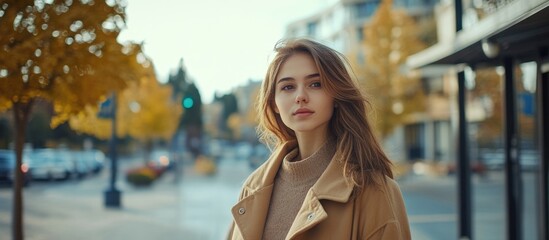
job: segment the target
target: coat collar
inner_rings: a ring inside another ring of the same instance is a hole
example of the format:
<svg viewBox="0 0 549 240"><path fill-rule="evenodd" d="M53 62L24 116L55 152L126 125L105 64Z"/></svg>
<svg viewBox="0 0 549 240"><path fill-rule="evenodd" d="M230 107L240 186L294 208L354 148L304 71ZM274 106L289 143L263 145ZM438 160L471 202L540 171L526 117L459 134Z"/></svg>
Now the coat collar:
<svg viewBox="0 0 549 240"><path fill-rule="evenodd" d="M284 158L288 152L297 147L297 141L287 141L273 153L268 161L257 169L249 178L244 185L244 191L248 192L243 199L234 206L232 210L236 225L238 226L244 239L260 239L262 231L268 211L275 178ZM319 200L324 199L343 203L348 201L353 190L353 186L347 183L343 174L343 161L333 158L324 172L308 192L303 201L311 204L303 204L289 232L289 236L295 235L310 228L327 217L327 213L324 210ZM307 221L312 213L315 218L311 221ZM297 219L306 219L304 222ZM244 214L238 212L246 211Z"/></svg>
<svg viewBox="0 0 549 240"><path fill-rule="evenodd" d="M342 160L333 158L324 172L313 186L312 189L317 198L340 202L347 202L352 192L353 188L352 184L347 183L343 174L344 165ZM285 143L274 152L269 160L256 171L249 179L247 186L252 192L274 184L274 180L285 156L293 149L297 147L297 141L293 140Z"/></svg>

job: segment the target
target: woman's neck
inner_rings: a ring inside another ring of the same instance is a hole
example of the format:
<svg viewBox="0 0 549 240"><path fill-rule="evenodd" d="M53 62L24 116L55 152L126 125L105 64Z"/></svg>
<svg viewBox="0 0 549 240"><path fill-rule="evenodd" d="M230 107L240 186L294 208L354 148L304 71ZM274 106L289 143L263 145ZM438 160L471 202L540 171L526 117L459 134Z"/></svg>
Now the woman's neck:
<svg viewBox="0 0 549 240"><path fill-rule="evenodd" d="M328 139L328 134L326 133L318 133L314 134L304 133L296 133L296 136L299 148L299 154L296 160L299 160L304 159L310 156L320 149L326 142Z"/></svg>

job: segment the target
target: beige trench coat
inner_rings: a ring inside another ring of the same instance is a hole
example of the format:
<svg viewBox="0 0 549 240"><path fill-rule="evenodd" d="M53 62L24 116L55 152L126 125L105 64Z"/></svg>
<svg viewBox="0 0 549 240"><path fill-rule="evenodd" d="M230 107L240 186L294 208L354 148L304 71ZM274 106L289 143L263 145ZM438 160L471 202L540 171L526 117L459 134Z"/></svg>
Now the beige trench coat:
<svg viewBox="0 0 549 240"><path fill-rule="evenodd" d="M387 178L386 183L380 187L369 187L365 189L357 196L352 196L353 187L346 183L343 174L343 166L341 162L333 160L318 180L308 192L300 209L290 229L286 239L371 239L404 240L411 239L408 221L402 195L398 186L394 180ZM272 155L269 160L248 177L244 184L238 203L232 208L232 212L234 220L230 229L228 239L258 240L262 238L263 229L268 211L275 176L285 155L296 146L296 142L288 142Z"/></svg>

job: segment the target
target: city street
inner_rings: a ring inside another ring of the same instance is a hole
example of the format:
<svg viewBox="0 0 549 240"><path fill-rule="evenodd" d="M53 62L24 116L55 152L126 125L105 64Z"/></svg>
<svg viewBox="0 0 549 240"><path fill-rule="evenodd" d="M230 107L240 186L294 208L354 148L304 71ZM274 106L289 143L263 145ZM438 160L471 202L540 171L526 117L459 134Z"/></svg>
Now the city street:
<svg viewBox="0 0 549 240"><path fill-rule="evenodd" d="M195 239L215 240L224 238L231 220L230 209L237 199L241 183L251 171L248 162L229 159L220 160L217 173L212 176L203 176L194 172L191 165L187 164L183 169L181 180L176 182L172 171L167 173L150 187L138 188L128 186L120 173L117 186L122 192L122 209L106 209L103 204L103 192L108 185L109 169L105 169L102 174L81 180L72 180L64 182L33 182L31 186L24 190L25 206L25 239L35 240L50 239ZM446 177L408 176L399 180L405 199L412 229L413 239L457 239L456 190L454 176ZM505 217L503 213L503 181L501 172L491 172L484 178L474 179L474 207L480 213L474 216L474 229L477 239L504 239ZM10 239L12 189L5 186L0 189L0 239ZM122 159L121 164L121 173L130 166L138 164L138 160ZM526 202L533 201L533 187L525 190ZM531 210L525 209L526 216L535 216ZM526 235L524 239L533 239L533 236ZM532 229L536 226L528 226L524 229ZM530 176L524 180L530 182Z"/></svg>
<svg viewBox="0 0 549 240"><path fill-rule="evenodd" d="M454 175L440 177L424 176L411 176L398 180L404 196L411 226L413 239L431 240L446 239L457 239L457 233L458 227L457 222L457 187ZM474 239L489 240L498 240L505 239L506 229L504 176L502 171L487 172L485 176L473 175L472 184L473 232ZM534 172L524 172L523 181L523 213L523 239L536 239L536 214L534 209L535 201L536 181Z"/></svg>

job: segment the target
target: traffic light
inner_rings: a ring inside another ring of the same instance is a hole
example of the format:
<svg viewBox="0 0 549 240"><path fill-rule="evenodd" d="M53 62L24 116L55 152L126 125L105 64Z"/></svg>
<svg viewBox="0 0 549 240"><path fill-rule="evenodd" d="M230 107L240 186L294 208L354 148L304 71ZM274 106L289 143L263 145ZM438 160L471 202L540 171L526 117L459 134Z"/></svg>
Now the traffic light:
<svg viewBox="0 0 549 240"><path fill-rule="evenodd" d="M181 121L181 126L186 127L197 127L201 128L202 124L202 104L199 91L192 82L185 91L182 99L181 104L184 110L183 115Z"/></svg>
<svg viewBox="0 0 549 240"><path fill-rule="evenodd" d="M185 97L183 100L182 104L185 109L189 109L193 107L194 105L194 100L190 97Z"/></svg>

